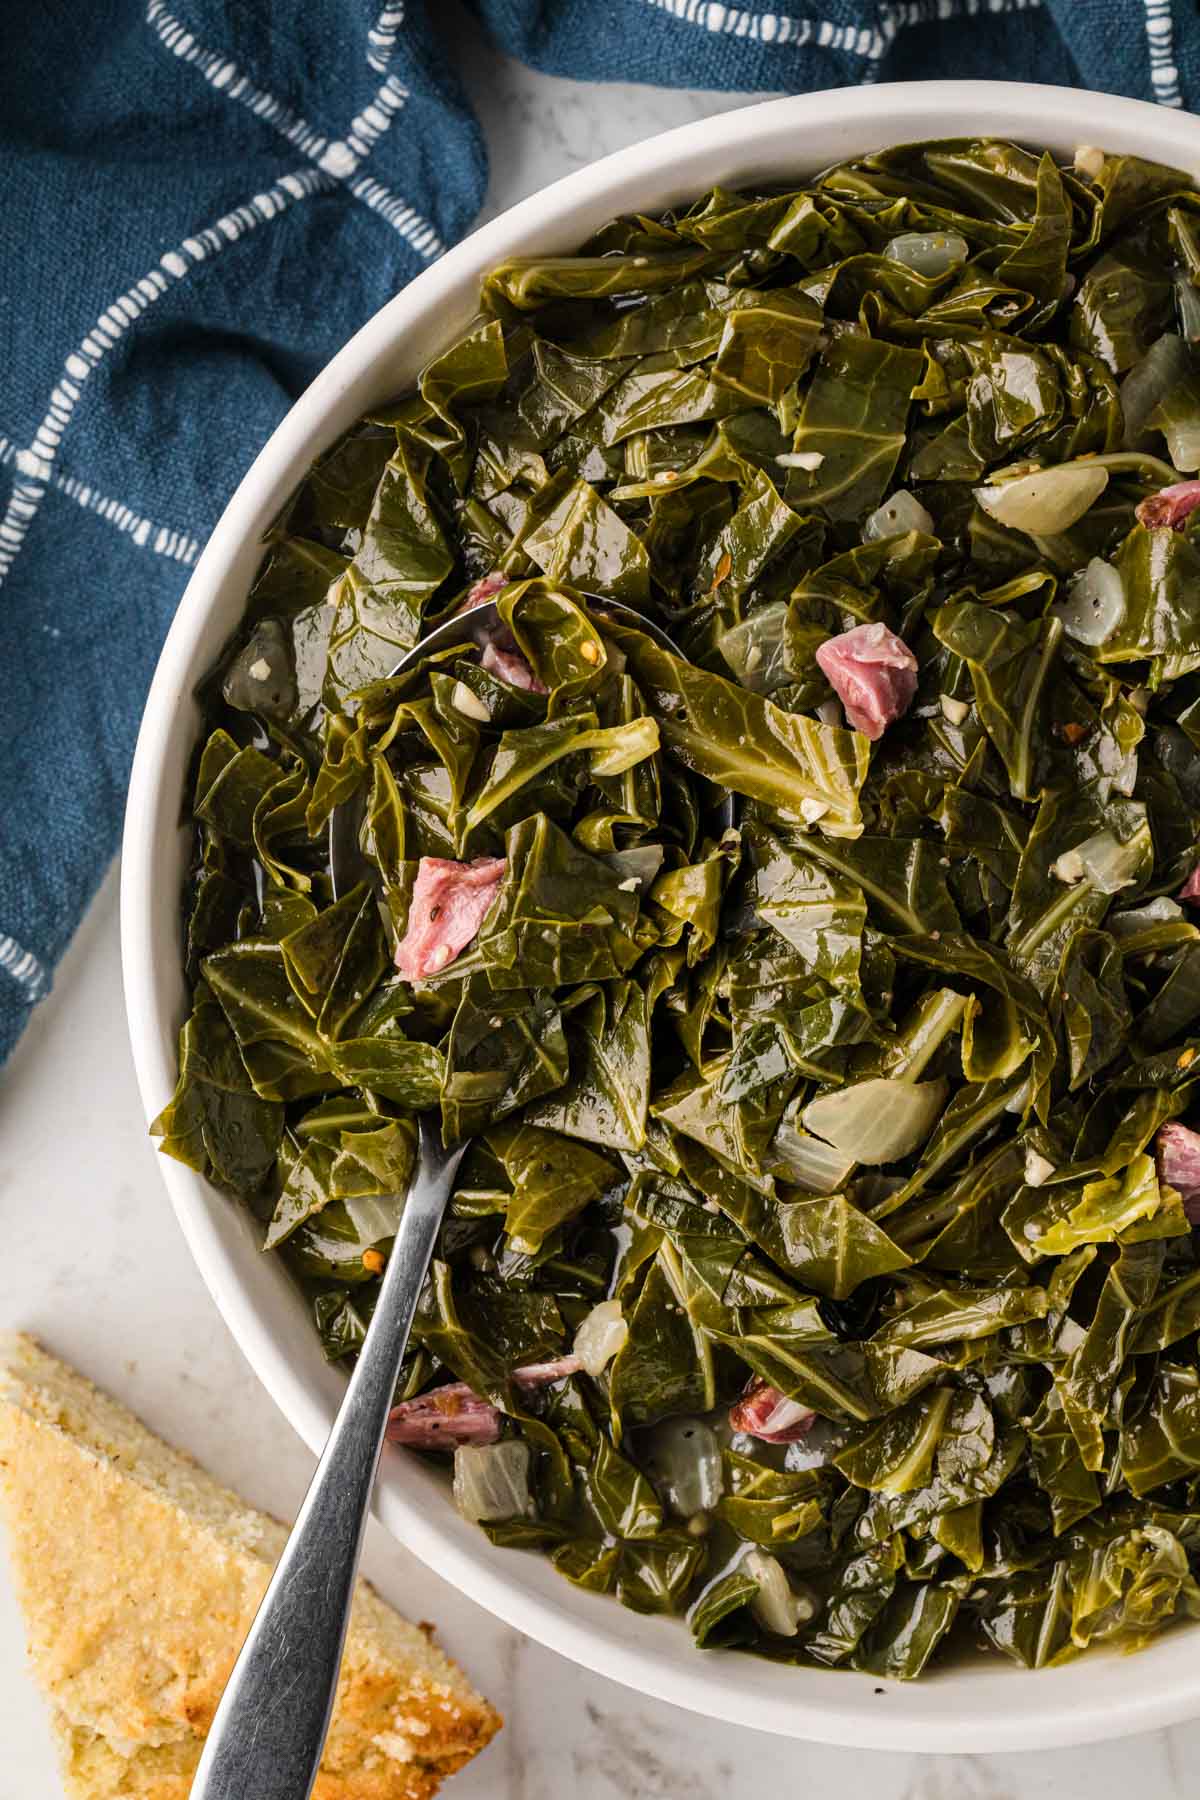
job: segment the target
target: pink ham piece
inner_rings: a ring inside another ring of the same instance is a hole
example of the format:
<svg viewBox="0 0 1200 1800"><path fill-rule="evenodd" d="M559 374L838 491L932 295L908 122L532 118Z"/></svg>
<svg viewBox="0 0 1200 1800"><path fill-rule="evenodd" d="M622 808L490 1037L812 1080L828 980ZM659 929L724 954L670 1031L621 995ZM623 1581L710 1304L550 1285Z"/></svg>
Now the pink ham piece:
<svg viewBox="0 0 1200 1800"><path fill-rule="evenodd" d="M503 1416L498 1408L476 1394L465 1382L451 1384L402 1402L392 1409L386 1433L389 1441L424 1450L452 1450L461 1445L481 1445L495 1443L500 1435ZM577 1356L569 1355L546 1362L527 1365L512 1372L514 1382L530 1389L545 1386L579 1372L582 1366Z"/></svg>
<svg viewBox="0 0 1200 1800"><path fill-rule="evenodd" d="M408 981L417 981L444 970L475 937L494 900L506 869L505 858L482 857L467 863L427 856L420 860L410 906L407 929L395 952L395 965Z"/></svg>
<svg viewBox="0 0 1200 1800"><path fill-rule="evenodd" d="M880 739L889 724L906 712L916 691L918 663L906 644L881 622L865 623L826 640L816 651L816 660L843 704L849 724L873 741Z"/></svg>
<svg viewBox="0 0 1200 1800"><path fill-rule="evenodd" d="M549 691L535 674L507 632L500 632L485 645L480 659L482 668L518 688L531 693L544 694Z"/></svg>
<svg viewBox="0 0 1200 1800"><path fill-rule="evenodd" d="M461 1445L482 1445L495 1443L500 1436L502 1416L498 1409L478 1396L464 1383L454 1383L402 1402L392 1409L387 1428L388 1440L410 1447L426 1450L452 1450Z"/></svg>
<svg viewBox="0 0 1200 1800"><path fill-rule="evenodd" d="M1200 1134L1176 1122L1169 1122L1159 1129L1156 1139L1158 1171L1160 1180L1178 1191L1182 1199L1184 1212L1192 1224L1200 1224Z"/></svg>
<svg viewBox="0 0 1200 1800"><path fill-rule="evenodd" d="M1168 486L1140 502L1135 510L1135 516L1145 527L1178 529L1200 505L1200 480L1190 480Z"/></svg>
<svg viewBox="0 0 1200 1800"><path fill-rule="evenodd" d="M729 1424L732 1429L755 1437L767 1443L786 1444L797 1442L806 1437L817 1416L812 1410L785 1396L762 1378L755 1378L749 1383L742 1396L729 1410Z"/></svg>
<svg viewBox="0 0 1200 1800"><path fill-rule="evenodd" d="M470 588L462 604L457 610L458 614L472 610L494 598L501 589L508 584L509 577L500 571L493 571L474 583Z"/></svg>
<svg viewBox="0 0 1200 1800"><path fill-rule="evenodd" d="M480 663L484 670L527 692L542 694L548 692L519 651L511 633L501 626L484 646ZM509 577L502 572L494 571L473 584L458 611L459 616L491 600L509 583Z"/></svg>
<svg viewBox="0 0 1200 1800"><path fill-rule="evenodd" d="M1177 897L1181 900L1200 903L1200 863L1192 872L1179 892Z"/></svg>

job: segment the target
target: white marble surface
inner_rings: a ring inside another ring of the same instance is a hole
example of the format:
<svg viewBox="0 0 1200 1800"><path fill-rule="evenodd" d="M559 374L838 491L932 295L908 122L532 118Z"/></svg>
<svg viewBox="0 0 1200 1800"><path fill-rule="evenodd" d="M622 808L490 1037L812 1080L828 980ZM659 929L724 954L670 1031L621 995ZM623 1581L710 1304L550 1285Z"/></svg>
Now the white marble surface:
<svg viewBox="0 0 1200 1800"><path fill-rule="evenodd" d="M295 1509L313 1462L244 1364L194 1271L169 1209L145 1132L126 1039L120 985L115 877L108 878L0 1087L0 1326L32 1329L251 1499L286 1517ZM566 1790L581 1800L793 1800L858 1800L1107 1800L1184 1800L1200 1776L1200 1725L1077 1752L970 1759L890 1756L805 1746L707 1722L640 1698L563 1662L482 1613L372 1527L365 1569L385 1594L415 1617L436 1620L442 1640L507 1716L507 1728L483 1757L450 1787L453 1800L556 1800ZM492 213L566 171L628 142L734 104L730 97L617 87L586 89L506 65L468 36L466 67L493 147ZM61 1792L39 1701L24 1670L20 1623L0 1565L0 1800L57 1800Z"/></svg>

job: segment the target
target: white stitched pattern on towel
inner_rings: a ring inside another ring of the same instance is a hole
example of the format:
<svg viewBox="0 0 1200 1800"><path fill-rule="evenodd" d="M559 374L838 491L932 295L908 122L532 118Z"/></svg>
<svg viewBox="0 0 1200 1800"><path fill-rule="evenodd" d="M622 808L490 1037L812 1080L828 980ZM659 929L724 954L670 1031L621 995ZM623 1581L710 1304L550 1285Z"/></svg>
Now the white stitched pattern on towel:
<svg viewBox="0 0 1200 1800"><path fill-rule="evenodd" d="M419 253L433 257L441 254L443 247L432 226L400 198L368 175L360 175L350 185L350 191L372 209L380 212L388 222L404 233Z"/></svg>
<svg viewBox="0 0 1200 1800"><path fill-rule="evenodd" d="M1165 106L1180 108L1184 103L1174 48L1174 25L1171 0L1144 0L1145 22L1152 83L1155 101Z"/></svg>
<svg viewBox="0 0 1200 1800"><path fill-rule="evenodd" d="M396 77L388 75L369 104L352 119L343 137L330 140L282 101L259 88L230 60L206 48L165 5L165 0L147 0L146 19L165 47L185 63L194 67L216 90L249 109L337 181L346 183L350 192L360 199L359 184L352 179L409 98L408 91ZM414 207L376 183L379 192L395 205L372 205L426 260L432 260L446 248L433 227Z"/></svg>
<svg viewBox="0 0 1200 1800"><path fill-rule="evenodd" d="M45 416L30 446L15 452L13 460L20 473L0 524L0 584L8 573L44 497L61 439L89 375L132 323L177 281L256 227L276 218L298 201L333 186L330 178L314 167L283 175L278 182L162 255L159 264L107 307L76 349L65 358L63 375L53 390Z"/></svg>
<svg viewBox="0 0 1200 1800"><path fill-rule="evenodd" d="M753 13L719 0L645 0L648 5L675 18L714 33L761 43L804 46L811 44L877 59L883 55L884 37L878 29L768 12Z"/></svg>
<svg viewBox="0 0 1200 1800"><path fill-rule="evenodd" d="M838 24L829 20L768 12L756 13L720 0L643 0L645 4L672 17L714 33L756 43L803 47L810 46L857 55L869 63L863 77L869 81L896 31L910 26L956 18L1039 10L1043 0L899 0L879 6L877 26Z"/></svg>
<svg viewBox="0 0 1200 1800"><path fill-rule="evenodd" d="M386 73L387 64L395 47L399 28L405 17L405 8L403 4L391 4L383 7L368 33L368 45L367 60L370 67L380 74Z"/></svg>
<svg viewBox="0 0 1200 1800"><path fill-rule="evenodd" d="M123 503L105 495L93 485L78 478L57 474L52 478L55 489L84 509L90 511L130 536L135 544L188 566L193 564L199 552L199 542L184 531L157 525Z"/></svg>
<svg viewBox="0 0 1200 1800"><path fill-rule="evenodd" d="M0 933L0 970L8 974L22 989L27 1003L31 1005L43 997L50 985L48 973L39 958L24 948L10 936Z"/></svg>
<svg viewBox="0 0 1200 1800"><path fill-rule="evenodd" d="M228 60L205 50L178 19L168 11L162 0L148 0L146 18L166 48L185 62L196 65L213 87L239 102L268 123L304 154L319 160L329 141L279 100L257 88Z"/></svg>

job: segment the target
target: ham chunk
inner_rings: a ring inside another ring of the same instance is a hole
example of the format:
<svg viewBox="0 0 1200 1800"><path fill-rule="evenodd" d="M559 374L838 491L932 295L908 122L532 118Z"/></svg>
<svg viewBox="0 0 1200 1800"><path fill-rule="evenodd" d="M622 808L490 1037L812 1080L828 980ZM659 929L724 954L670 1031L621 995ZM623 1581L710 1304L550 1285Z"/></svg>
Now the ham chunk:
<svg viewBox="0 0 1200 1800"><path fill-rule="evenodd" d="M1147 527L1178 529L1200 505L1200 480L1190 480L1168 486L1140 502L1134 511L1138 521Z"/></svg>
<svg viewBox="0 0 1200 1800"><path fill-rule="evenodd" d="M481 658L482 668L513 686L528 692L543 694L549 691L534 673L508 630L501 626L484 646ZM459 616L492 600L509 583L509 577L502 572L494 571L473 584L458 611Z"/></svg>
<svg viewBox="0 0 1200 1800"><path fill-rule="evenodd" d="M797 1442L806 1436L815 1421L816 1415L811 1409L785 1396L762 1378L754 1378L729 1412L729 1423L732 1430L753 1436L766 1443L787 1444Z"/></svg>
<svg viewBox="0 0 1200 1800"><path fill-rule="evenodd" d="M406 933L396 949L395 965L406 979L414 982L443 971L475 937L496 896L507 866L503 858L482 857L468 863L426 856L420 860L411 902Z"/></svg>
<svg viewBox="0 0 1200 1800"><path fill-rule="evenodd" d="M454 1383L400 1403L392 1409L387 1428L388 1440L410 1447L425 1450L452 1450L461 1445L482 1445L495 1443L501 1434L502 1416L497 1408L477 1395L464 1383Z"/></svg>
<svg viewBox="0 0 1200 1800"><path fill-rule="evenodd" d="M501 1434L503 1416L499 1409L475 1393L467 1384L459 1381L397 1404L390 1414L387 1432L388 1440L417 1449L451 1451L462 1445L484 1445L496 1442ZM578 1356L568 1355L547 1362L527 1365L514 1371L512 1381L528 1389L535 1389L576 1374L582 1368Z"/></svg>
<svg viewBox="0 0 1200 1800"><path fill-rule="evenodd" d="M469 611L493 599L508 583L509 577L500 571L493 571L475 582L470 588L461 606L457 609L459 614Z"/></svg>
<svg viewBox="0 0 1200 1800"><path fill-rule="evenodd" d="M918 664L908 646L881 622L864 623L827 640L816 650L816 661L843 703L848 723L874 742L909 707L916 691Z"/></svg>
<svg viewBox="0 0 1200 1800"><path fill-rule="evenodd" d="M485 645L480 659L482 668L515 687L531 693L544 694L549 691L535 674L507 632L500 632Z"/></svg>
<svg viewBox="0 0 1200 1800"><path fill-rule="evenodd" d="M1177 897L1184 901L1200 903L1200 863L1193 870L1180 890Z"/></svg>
<svg viewBox="0 0 1200 1800"><path fill-rule="evenodd" d="M1182 1199L1184 1212L1192 1224L1200 1224L1200 1134L1176 1122L1169 1122L1159 1129L1156 1139L1158 1171L1160 1180L1178 1191Z"/></svg>

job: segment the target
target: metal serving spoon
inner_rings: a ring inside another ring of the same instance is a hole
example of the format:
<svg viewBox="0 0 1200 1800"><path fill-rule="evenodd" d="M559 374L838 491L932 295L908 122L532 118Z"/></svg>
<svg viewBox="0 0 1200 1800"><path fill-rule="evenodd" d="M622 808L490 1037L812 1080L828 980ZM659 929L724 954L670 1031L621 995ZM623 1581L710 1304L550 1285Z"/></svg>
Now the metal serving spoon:
<svg viewBox="0 0 1200 1800"><path fill-rule="evenodd" d="M331 1716L364 1529L388 1420L420 1290L466 1145L443 1149L437 1117L426 1113L419 1120L419 1156L365 1341L311 1485L220 1702L191 1789L191 1800L308 1800L316 1778Z"/></svg>
<svg viewBox="0 0 1200 1800"><path fill-rule="evenodd" d="M425 1113L419 1119L419 1153L374 1312L341 1406L301 1509L221 1699L191 1788L191 1800L310 1800L330 1722L363 1536L387 1424L419 1296L467 1142L444 1149L435 1115ZM360 808L352 802L336 808L329 823L330 868L335 895L347 892L369 867L359 847ZM457 643L483 645L501 621L494 601L441 623L396 665L393 676L430 653ZM615 602L588 595L592 610L643 631L664 649L681 654L668 636L641 615ZM727 794L713 813L722 830L734 822L733 797Z"/></svg>

